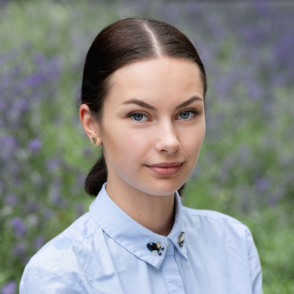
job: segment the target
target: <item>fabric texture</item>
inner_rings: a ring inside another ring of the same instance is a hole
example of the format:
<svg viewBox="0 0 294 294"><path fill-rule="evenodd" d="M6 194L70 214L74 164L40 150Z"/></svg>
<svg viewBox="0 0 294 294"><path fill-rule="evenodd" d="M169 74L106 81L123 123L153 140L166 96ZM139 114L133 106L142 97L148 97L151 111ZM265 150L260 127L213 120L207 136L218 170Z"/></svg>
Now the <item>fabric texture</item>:
<svg viewBox="0 0 294 294"><path fill-rule="evenodd" d="M105 184L91 205L89 211L77 220L63 232L49 242L34 255L26 267L20 285L20 294L40 294L47 293L54 294L95 293L133 294L196 294L200 293L211 294L263 294L260 260L251 233L247 227L232 217L214 211L190 209L182 206L179 194L175 195L175 222L171 232L167 237L154 233L136 222L116 205L107 194ZM151 242L155 243L159 241L164 249L152 253L146 246ZM179 241L179 237L182 232L186 233L182 247Z"/></svg>

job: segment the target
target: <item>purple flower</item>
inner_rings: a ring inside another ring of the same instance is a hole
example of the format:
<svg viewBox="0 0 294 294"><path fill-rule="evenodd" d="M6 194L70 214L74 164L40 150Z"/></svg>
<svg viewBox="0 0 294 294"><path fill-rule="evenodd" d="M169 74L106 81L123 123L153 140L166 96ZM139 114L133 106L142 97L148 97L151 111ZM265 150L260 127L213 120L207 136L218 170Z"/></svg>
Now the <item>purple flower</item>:
<svg viewBox="0 0 294 294"><path fill-rule="evenodd" d="M34 87L38 86L44 81L44 77L40 74L38 73L34 73L23 80L23 85L25 86L29 86L29 87L33 86Z"/></svg>
<svg viewBox="0 0 294 294"><path fill-rule="evenodd" d="M6 199L6 203L9 205L13 205L17 203L17 197L15 195L9 194Z"/></svg>
<svg viewBox="0 0 294 294"><path fill-rule="evenodd" d="M289 65L289 61L291 58L292 57L293 59L293 50L292 50L294 43L294 38L292 34L293 33L288 32L290 33L285 33L283 37L277 42L275 47L274 48L274 49L276 56L275 56L278 63L282 63L283 66L285 66ZM289 70L292 70L292 66L291 69L289 66ZM287 69L287 67L283 69Z"/></svg>
<svg viewBox="0 0 294 294"><path fill-rule="evenodd" d="M268 16L270 12L270 5L267 1L261 0L257 0L255 3L256 10L263 16Z"/></svg>
<svg viewBox="0 0 294 294"><path fill-rule="evenodd" d="M1 149L0 158L2 158L6 160L11 159L9 158L13 157L15 150L17 146L17 141L14 137L8 136L4 136L1 138L0 136L0 143Z"/></svg>
<svg viewBox="0 0 294 294"><path fill-rule="evenodd" d="M77 182L79 186L80 186L84 185L86 177L85 179L85 176L82 174L78 174L77 177Z"/></svg>
<svg viewBox="0 0 294 294"><path fill-rule="evenodd" d="M60 163L61 162L57 159L50 159L47 163L47 167L49 171L54 171L59 167Z"/></svg>
<svg viewBox="0 0 294 294"><path fill-rule="evenodd" d="M34 246L36 250L39 250L45 243L45 239L42 237L39 236L35 238L34 241Z"/></svg>
<svg viewBox="0 0 294 294"><path fill-rule="evenodd" d="M27 230L24 224L20 218L18 217L14 217L16 218L13 218L11 222L11 226L13 227L14 231L17 236L23 236L25 235Z"/></svg>
<svg viewBox="0 0 294 294"><path fill-rule="evenodd" d="M271 183L269 179L265 178L261 178L256 180L256 185L258 190L261 191L267 190L271 185Z"/></svg>
<svg viewBox="0 0 294 294"><path fill-rule="evenodd" d="M40 204L37 202L31 202L27 203L27 210L30 211L38 211L40 208Z"/></svg>
<svg viewBox="0 0 294 294"><path fill-rule="evenodd" d="M17 292L17 285L15 281L8 281L1 289L1 294L16 294Z"/></svg>
<svg viewBox="0 0 294 294"><path fill-rule="evenodd" d="M91 156L93 154L92 150L88 147L85 147L83 150L84 155L87 157Z"/></svg>
<svg viewBox="0 0 294 294"><path fill-rule="evenodd" d="M177 4L174 4L167 6L165 10L164 9L163 14L167 17L170 22L174 22L178 20L179 18L179 8Z"/></svg>
<svg viewBox="0 0 294 294"><path fill-rule="evenodd" d="M16 139L14 137L8 136L6 136L1 138L1 149L4 148L12 149L16 147L17 145Z"/></svg>
<svg viewBox="0 0 294 294"><path fill-rule="evenodd" d="M17 108L22 112L24 112L28 110L29 108L29 101L27 100L22 100L17 104Z"/></svg>
<svg viewBox="0 0 294 294"><path fill-rule="evenodd" d="M278 201L282 196L286 194L286 190L285 192L284 188L279 187L277 188L269 195L268 199L268 203L271 205L276 205Z"/></svg>
<svg viewBox="0 0 294 294"><path fill-rule="evenodd" d="M53 214L51 209L48 208L44 210L43 215L45 218L50 218L52 215Z"/></svg>
<svg viewBox="0 0 294 294"><path fill-rule="evenodd" d="M42 145L41 141L37 138L34 139L29 142L29 149L33 152L35 152L39 150Z"/></svg>
<svg viewBox="0 0 294 294"><path fill-rule="evenodd" d="M45 57L41 54L35 54L33 57L34 62L38 65L40 66L46 62L47 61Z"/></svg>
<svg viewBox="0 0 294 294"><path fill-rule="evenodd" d="M253 100L257 100L257 99L261 98L262 94L262 89L255 83L250 83L252 84L248 86L249 96L249 98Z"/></svg>
<svg viewBox="0 0 294 294"><path fill-rule="evenodd" d="M13 250L13 254L16 254L14 255L20 256L24 254L25 252L25 244L23 243L18 243L14 246Z"/></svg>
<svg viewBox="0 0 294 294"><path fill-rule="evenodd" d="M82 215L84 212L84 208L83 204L79 203L76 205L76 212L78 216Z"/></svg>
<svg viewBox="0 0 294 294"><path fill-rule="evenodd" d="M49 197L52 203L62 206L64 203L64 198L63 200L60 194L60 188L59 184L54 184L54 182L51 188L50 187L50 192Z"/></svg>

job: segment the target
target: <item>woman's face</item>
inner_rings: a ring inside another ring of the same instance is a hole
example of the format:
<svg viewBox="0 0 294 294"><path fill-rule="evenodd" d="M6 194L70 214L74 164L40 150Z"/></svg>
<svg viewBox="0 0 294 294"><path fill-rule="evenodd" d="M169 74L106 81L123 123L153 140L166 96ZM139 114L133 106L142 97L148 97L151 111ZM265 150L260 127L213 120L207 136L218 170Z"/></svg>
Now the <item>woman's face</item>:
<svg viewBox="0 0 294 294"><path fill-rule="evenodd" d="M152 195L171 195L182 186L193 170L205 135L205 119L203 95L203 87L198 66L193 62L185 59L181 59L164 57L164 58L139 61L117 70L110 79L110 90L104 102L103 114L98 133L101 140L108 171L108 186L116 191L135 192L140 192Z"/></svg>

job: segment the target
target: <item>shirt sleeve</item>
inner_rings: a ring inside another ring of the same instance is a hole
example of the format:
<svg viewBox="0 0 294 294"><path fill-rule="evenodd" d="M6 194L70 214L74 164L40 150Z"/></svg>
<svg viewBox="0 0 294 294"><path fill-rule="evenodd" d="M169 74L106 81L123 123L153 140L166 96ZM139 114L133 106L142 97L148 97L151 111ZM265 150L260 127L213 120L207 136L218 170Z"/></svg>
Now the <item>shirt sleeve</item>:
<svg viewBox="0 0 294 294"><path fill-rule="evenodd" d="M56 266L52 271L48 271L41 266L34 265L29 267L27 266L22 277L20 284L20 294L56 294L72 294L83 293L77 283L65 272Z"/></svg>
<svg viewBox="0 0 294 294"><path fill-rule="evenodd" d="M258 253L251 233L248 229L246 233L246 237L248 252L248 257L250 269L251 278L252 292L254 294L261 294L263 293L262 286L262 278L261 267L259 258Z"/></svg>

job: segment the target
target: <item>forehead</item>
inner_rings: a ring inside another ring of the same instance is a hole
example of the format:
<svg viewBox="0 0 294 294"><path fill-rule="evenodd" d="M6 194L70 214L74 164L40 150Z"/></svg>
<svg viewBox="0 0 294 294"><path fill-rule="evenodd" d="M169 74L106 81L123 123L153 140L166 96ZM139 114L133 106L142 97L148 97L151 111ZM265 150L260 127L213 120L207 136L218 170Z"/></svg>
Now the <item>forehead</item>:
<svg viewBox="0 0 294 294"><path fill-rule="evenodd" d="M168 98L167 101L186 99L194 95L203 98L203 85L200 71L196 63L190 60L184 59L164 57L165 58L143 60L132 63L116 71L112 76L109 83L110 89L108 97L112 102L122 102L121 100L133 98L139 98L157 101L160 98L164 99Z"/></svg>

